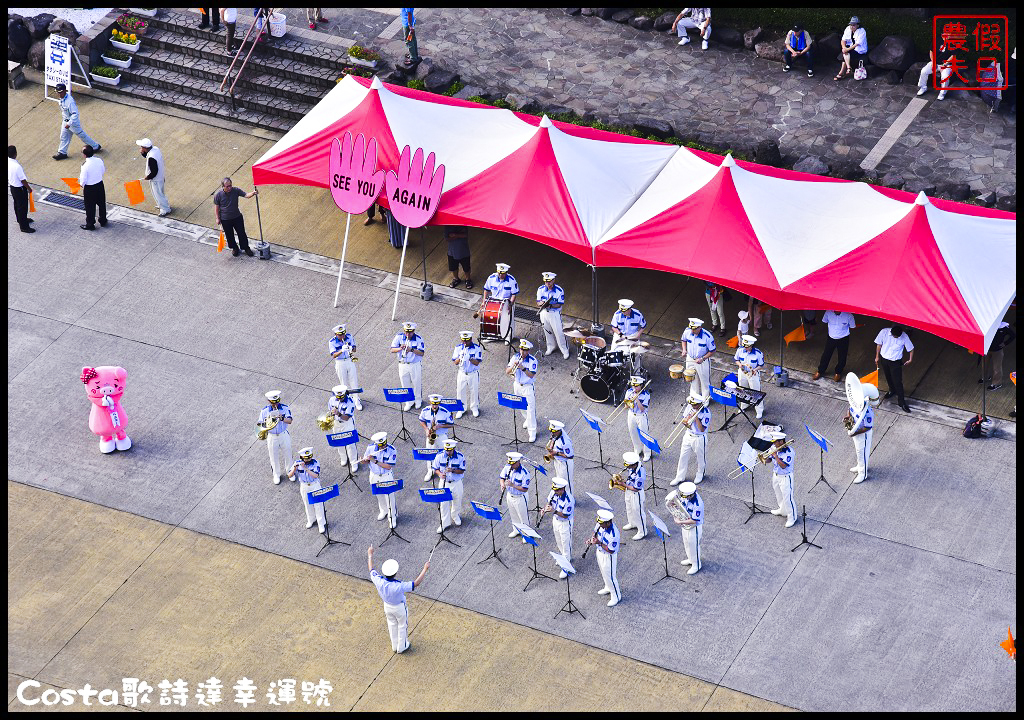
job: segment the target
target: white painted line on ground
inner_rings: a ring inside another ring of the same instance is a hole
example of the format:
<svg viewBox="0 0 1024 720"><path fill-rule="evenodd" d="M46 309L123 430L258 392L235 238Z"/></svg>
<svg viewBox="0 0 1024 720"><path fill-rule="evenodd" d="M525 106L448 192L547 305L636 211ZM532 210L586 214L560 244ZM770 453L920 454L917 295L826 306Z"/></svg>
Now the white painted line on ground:
<svg viewBox="0 0 1024 720"><path fill-rule="evenodd" d="M926 100L914 97L907 106L861 163L860 167L865 170L874 170L881 161L902 135L916 117L927 104Z"/></svg>
<svg viewBox="0 0 1024 720"><path fill-rule="evenodd" d="M402 22L400 17L396 17L378 36L378 39L389 40L399 35L402 28Z"/></svg>

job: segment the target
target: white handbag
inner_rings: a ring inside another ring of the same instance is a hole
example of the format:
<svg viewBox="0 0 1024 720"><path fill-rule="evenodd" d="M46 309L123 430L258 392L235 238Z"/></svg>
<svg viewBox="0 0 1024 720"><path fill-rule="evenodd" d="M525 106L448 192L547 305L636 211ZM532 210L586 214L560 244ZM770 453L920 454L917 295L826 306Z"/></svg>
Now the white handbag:
<svg viewBox="0 0 1024 720"><path fill-rule="evenodd" d="M864 65L864 61L861 60L858 67L854 71L853 76L855 80L867 80L867 71Z"/></svg>

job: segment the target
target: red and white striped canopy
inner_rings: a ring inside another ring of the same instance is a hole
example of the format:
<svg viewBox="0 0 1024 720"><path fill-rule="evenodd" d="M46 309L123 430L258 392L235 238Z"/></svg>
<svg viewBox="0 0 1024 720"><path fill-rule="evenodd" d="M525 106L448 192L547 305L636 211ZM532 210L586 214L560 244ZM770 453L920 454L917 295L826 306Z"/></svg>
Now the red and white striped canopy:
<svg viewBox="0 0 1024 720"><path fill-rule="evenodd" d="M327 187L330 141L348 131L377 139L379 167L393 171L405 145L434 152L447 169L439 209L430 224L492 228L536 240L598 267L649 268L701 278L750 294L780 309L833 309L864 313L923 329L978 352L984 352L1015 295L1015 215L892 190L767 167L670 145L562 123L350 76L343 80L252 167L255 184L289 183Z"/></svg>

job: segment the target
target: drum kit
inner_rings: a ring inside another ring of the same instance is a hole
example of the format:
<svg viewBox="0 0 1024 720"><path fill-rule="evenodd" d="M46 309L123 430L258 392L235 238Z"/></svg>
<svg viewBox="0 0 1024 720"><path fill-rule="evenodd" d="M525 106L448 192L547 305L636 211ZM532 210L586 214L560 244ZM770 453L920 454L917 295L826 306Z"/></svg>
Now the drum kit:
<svg viewBox="0 0 1024 720"><path fill-rule="evenodd" d="M573 327L565 332L566 337L579 346L578 355L578 366L574 374L579 380L580 388L584 395L594 402L602 403L611 400L612 404L618 404L623 397L631 375L641 375L647 377L641 361L642 355L649 351L650 344L645 341L638 342L627 348L620 345L613 351L609 351L605 339L586 330Z"/></svg>

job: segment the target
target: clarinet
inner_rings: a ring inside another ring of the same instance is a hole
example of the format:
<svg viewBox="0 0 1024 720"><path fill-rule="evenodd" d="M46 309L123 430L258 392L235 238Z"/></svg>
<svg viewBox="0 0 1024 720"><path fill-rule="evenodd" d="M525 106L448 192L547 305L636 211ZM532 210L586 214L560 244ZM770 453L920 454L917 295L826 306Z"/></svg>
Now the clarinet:
<svg viewBox="0 0 1024 720"><path fill-rule="evenodd" d="M580 559L585 559L587 554L592 546L593 547L596 543L594 544L590 544L586 546L584 551ZM598 534L599 530L595 530L593 537L596 541Z"/></svg>

